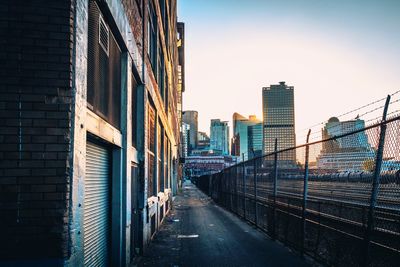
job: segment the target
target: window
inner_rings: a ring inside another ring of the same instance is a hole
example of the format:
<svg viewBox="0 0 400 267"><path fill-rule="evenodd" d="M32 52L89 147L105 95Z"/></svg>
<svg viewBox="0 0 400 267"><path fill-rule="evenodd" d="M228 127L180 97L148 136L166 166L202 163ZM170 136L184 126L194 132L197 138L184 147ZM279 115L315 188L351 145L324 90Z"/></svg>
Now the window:
<svg viewBox="0 0 400 267"><path fill-rule="evenodd" d="M162 128L161 123L159 120L157 127L157 155L158 173L157 180L158 190L161 191L162 191L162 174L163 176L162 167L162 154L163 130L163 126Z"/></svg>
<svg viewBox="0 0 400 267"><path fill-rule="evenodd" d="M132 123L132 146L136 147L137 137L136 130L137 132L137 100L138 102L137 93L137 89L138 85L134 75L132 71L131 75L132 85L131 101Z"/></svg>
<svg viewBox="0 0 400 267"><path fill-rule="evenodd" d="M164 93L165 87L165 72L164 55L161 46L159 46L158 58L157 75L157 80L158 86L160 93L161 96L164 100L165 91Z"/></svg>
<svg viewBox="0 0 400 267"><path fill-rule="evenodd" d="M135 0L139 11L140 15L142 15L142 8L143 10L142 5L142 0Z"/></svg>
<svg viewBox="0 0 400 267"><path fill-rule="evenodd" d="M155 141L156 135L156 115L155 110L149 103L148 108L148 130L147 134L148 150L147 155L148 153L148 197L156 195L156 187L155 189L156 184L154 182L156 178L155 167L155 161L156 139Z"/></svg>
<svg viewBox="0 0 400 267"><path fill-rule="evenodd" d="M90 1L89 11L88 38L88 84L87 97L88 107L94 112L115 127L120 129L121 82L121 51L106 21L102 15L97 5L94 1Z"/></svg>
<svg viewBox="0 0 400 267"><path fill-rule="evenodd" d="M167 117L169 115L168 112L169 98L168 100L169 94L169 84L168 77L169 76L165 75L165 80L164 85L165 83L164 92L164 98L163 96L164 101L164 105L165 111L167 113Z"/></svg>
<svg viewBox="0 0 400 267"><path fill-rule="evenodd" d="M165 190L165 188L168 188L168 141L166 133L164 136L163 143L163 154L164 168L163 185L163 190Z"/></svg>
<svg viewBox="0 0 400 267"><path fill-rule="evenodd" d="M169 38L169 31L168 16L167 12L166 1L164 0L159 0L159 2L161 13L161 19L163 24L165 40L166 46L168 46Z"/></svg>
<svg viewBox="0 0 400 267"><path fill-rule="evenodd" d="M158 41L157 34L157 19L156 15L152 1L149 1L148 18L148 35L147 39L148 43L148 53L150 61L153 71L154 74L156 74L157 62L157 54L158 50L157 46Z"/></svg>

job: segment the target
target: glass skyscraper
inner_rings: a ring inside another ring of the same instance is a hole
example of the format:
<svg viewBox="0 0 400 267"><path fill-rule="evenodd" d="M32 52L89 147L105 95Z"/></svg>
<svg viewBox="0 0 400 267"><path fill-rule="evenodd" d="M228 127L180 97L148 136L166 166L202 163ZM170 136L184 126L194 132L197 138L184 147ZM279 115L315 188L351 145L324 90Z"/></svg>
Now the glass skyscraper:
<svg viewBox="0 0 400 267"><path fill-rule="evenodd" d="M224 155L229 155L229 129L228 122L219 120L220 119L213 119L211 120L210 133L210 149L217 151L219 151Z"/></svg>
<svg viewBox="0 0 400 267"><path fill-rule="evenodd" d="M281 82L277 85L273 85L263 88L263 154L267 154L274 151L275 141L276 137L278 140L278 150L280 150L296 146L295 135L295 121L294 98L294 86L286 86L285 82ZM296 157L295 150L294 150L283 153L279 153L278 160L285 161L289 163L296 163Z"/></svg>
<svg viewBox="0 0 400 267"><path fill-rule="evenodd" d="M262 152L262 122L257 119L255 115L251 115L247 118L236 112L233 115L233 126L232 151L232 155L239 156L241 160L247 160L253 158L255 155L260 156ZM254 126L258 124L258 127L250 129L250 127ZM254 137L258 140L253 140ZM259 140L256 138L260 138Z"/></svg>
<svg viewBox="0 0 400 267"><path fill-rule="evenodd" d="M263 132L262 130L263 128L263 124L261 122L254 125L248 126L248 151L249 159L256 157L258 157L262 155Z"/></svg>

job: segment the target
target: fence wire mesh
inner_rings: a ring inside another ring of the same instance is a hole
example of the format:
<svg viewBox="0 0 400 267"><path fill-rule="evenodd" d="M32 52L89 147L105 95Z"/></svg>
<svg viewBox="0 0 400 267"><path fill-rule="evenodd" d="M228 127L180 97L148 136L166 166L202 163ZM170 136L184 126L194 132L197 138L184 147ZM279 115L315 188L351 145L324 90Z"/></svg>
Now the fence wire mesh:
<svg viewBox="0 0 400 267"><path fill-rule="evenodd" d="M217 203L256 225L277 240L328 265L337 266L398 266L400 259L400 116L395 117L367 126L363 120L357 119L343 122L333 119L321 130L322 140L308 143L304 145L276 152L235 165L216 174L192 178L194 183L213 198ZM296 156L296 160L281 160L293 158L293 152ZM383 151L379 156L380 145ZM307 161L306 155L307 149L309 157ZM380 164L380 172L376 171ZM376 199L372 196L376 192Z"/></svg>

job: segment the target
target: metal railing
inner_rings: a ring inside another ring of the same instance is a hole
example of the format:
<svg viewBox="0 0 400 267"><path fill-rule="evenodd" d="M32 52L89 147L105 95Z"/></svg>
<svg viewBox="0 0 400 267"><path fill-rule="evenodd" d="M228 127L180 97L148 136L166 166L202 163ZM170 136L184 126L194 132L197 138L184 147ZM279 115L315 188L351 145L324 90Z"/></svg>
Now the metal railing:
<svg viewBox="0 0 400 267"><path fill-rule="evenodd" d="M303 254L309 255L322 263L333 266L398 266L400 259L400 116L386 118L390 95L387 100L382 120L367 127L353 129L347 124L334 123L339 134L329 136L323 140L309 143L309 131L306 144L295 147L277 151L279 140L275 140L275 152L236 165L215 174L198 177L193 177L193 182L202 190L213 198L217 203L254 224L273 238L293 248ZM333 132L325 128L326 133ZM291 161L295 153L296 159Z"/></svg>

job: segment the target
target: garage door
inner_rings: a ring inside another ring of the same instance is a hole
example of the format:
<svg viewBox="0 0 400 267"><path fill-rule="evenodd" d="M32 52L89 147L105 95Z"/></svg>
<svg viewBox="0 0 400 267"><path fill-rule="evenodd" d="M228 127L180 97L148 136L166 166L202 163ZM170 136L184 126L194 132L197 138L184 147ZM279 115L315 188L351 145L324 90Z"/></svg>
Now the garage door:
<svg viewBox="0 0 400 267"><path fill-rule="evenodd" d="M110 205L111 199L110 158L109 151L104 147L88 142L87 142L86 165L85 186L84 209L84 266L109 266L110 250L111 210Z"/></svg>

